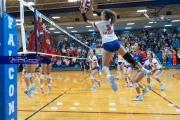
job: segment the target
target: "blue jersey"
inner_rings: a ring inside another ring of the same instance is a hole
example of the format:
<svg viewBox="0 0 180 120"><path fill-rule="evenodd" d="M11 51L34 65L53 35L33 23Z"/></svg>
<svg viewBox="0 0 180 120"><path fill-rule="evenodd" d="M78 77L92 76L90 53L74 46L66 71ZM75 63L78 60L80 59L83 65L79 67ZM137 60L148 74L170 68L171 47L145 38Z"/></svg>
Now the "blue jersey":
<svg viewBox="0 0 180 120"><path fill-rule="evenodd" d="M135 60L138 60L143 66L145 59L146 61L146 54L142 51L138 52L140 53L135 53L134 57L137 59Z"/></svg>

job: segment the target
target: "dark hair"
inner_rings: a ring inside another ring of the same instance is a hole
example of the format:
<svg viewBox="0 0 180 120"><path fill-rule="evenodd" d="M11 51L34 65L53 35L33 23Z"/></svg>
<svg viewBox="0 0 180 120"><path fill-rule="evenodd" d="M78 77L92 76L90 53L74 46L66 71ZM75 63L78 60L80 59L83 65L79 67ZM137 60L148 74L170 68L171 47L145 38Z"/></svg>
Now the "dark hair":
<svg viewBox="0 0 180 120"><path fill-rule="evenodd" d="M142 44L141 43L137 43L140 50L142 50Z"/></svg>
<svg viewBox="0 0 180 120"><path fill-rule="evenodd" d="M103 12L103 14L105 14L106 21L107 20L111 19L111 26L114 22L115 24L115 22L117 18L116 13L108 9L105 9Z"/></svg>
<svg viewBox="0 0 180 120"><path fill-rule="evenodd" d="M32 28L30 31L30 35L33 31L33 30Z"/></svg>
<svg viewBox="0 0 180 120"><path fill-rule="evenodd" d="M95 49L94 48L93 50L94 56L96 53Z"/></svg>

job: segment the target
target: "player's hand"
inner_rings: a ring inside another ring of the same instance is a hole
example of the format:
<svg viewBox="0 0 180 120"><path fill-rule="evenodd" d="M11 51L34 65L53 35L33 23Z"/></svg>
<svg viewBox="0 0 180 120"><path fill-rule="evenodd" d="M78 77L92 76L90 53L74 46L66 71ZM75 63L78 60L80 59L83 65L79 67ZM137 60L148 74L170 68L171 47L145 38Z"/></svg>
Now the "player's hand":
<svg viewBox="0 0 180 120"><path fill-rule="evenodd" d="M90 6L89 10L92 14L94 10L93 6Z"/></svg>
<svg viewBox="0 0 180 120"><path fill-rule="evenodd" d="M80 9L81 13L86 13L88 11L86 9L82 8Z"/></svg>
<svg viewBox="0 0 180 120"><path fill-rule="evenodd" d="M46 31L47 33L51 33L47 30Z"/></svg>
<svg viewBox="0 0 180 120"><path fill-rule="evenodd" d="M44 31L45 29L46 31L46 25L44 23L42 26Z"/></svg>

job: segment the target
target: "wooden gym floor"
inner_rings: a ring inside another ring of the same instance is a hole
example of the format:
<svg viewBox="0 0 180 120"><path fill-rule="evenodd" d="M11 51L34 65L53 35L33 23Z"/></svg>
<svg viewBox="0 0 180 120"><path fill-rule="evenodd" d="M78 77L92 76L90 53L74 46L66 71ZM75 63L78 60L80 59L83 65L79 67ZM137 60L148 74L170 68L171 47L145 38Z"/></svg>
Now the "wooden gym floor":
<svg viewBox="0 0 180 120"><path fill-rule="evenodd" d="M96 84L97 91L93 92L90 91L91 86L91 82L89 78L89 72L79 71L53 71L51 75L53 79L52 86L52 93L48 93L46 85L44 85L45 90L45 94L41 94L39 88L39 84L36 76L34 79L37 86L38 95L34 95L34 98L30 98L23 92L25 87L25 82L21 78L21 73L18 73L18 120L22 120L26 119L33 120L126 120L130 119L137 120L180 120L180 80L173 77L173 75L180 72L178 69L173 69L169 70L164 70L159 77L166 85L165 91L160 91L160 84L152 78L151 79L152 90L145 94L143 101L131 101L137 95L134 87L124 87L124 79L122 78L116 82L118 86L118 92L113 92L111 88L104 75L96 75L95 77L101 80L101 88ZM146 77L142 81L143 85L147 85ZM111 70L112 75L116 76L116 70ZM132 71L132 77L135 71ZM35 73L39 75L38 71Z"/></svg>

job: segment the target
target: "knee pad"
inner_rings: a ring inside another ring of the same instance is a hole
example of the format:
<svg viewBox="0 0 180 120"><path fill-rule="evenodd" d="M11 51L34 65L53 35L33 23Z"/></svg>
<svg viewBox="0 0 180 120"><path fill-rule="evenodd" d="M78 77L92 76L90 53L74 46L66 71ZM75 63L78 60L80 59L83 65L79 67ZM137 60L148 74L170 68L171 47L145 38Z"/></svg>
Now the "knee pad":
<svg viewBox="0 0 180 120"><path fill-rule="evenodd" d="M150 78L150 75L146 75L147 78Z"/></svg>
<svg viewBox="0 0 180 120"><path fill-rule="evenodd" d="M31 73L26 73L25 78L31 78Z"/></svg>
<svg viewBox="0 0 180 120"><path fill-rule="evenodd" d="M138 88L139 86L139 84L138 83L134 83L135 88Z"/></svg>
<svg viewBox="0 0 180 120"><path fill-rule="evenodd" d="M124 78L128 78L128 75L126 74L124 74Z"/></svg>
<svg viewBox="0 0 180 120"><path fill-rule="evenodd" d="M128 77L130 78L131 77L129 73Z"/></svg>
<svg viewBox="0 0 180 120"><path fill-rule="evenodd" d="M105 69L110 69L106 66L103 66L102 69L103 72Z"/></svg>
<svg viewBox="0 0 180 120"><path fill-rule="evenodd" d="M89 79L94 80L94 77L92 76L89 77L91 78Z"/></svg>
<svg viewBox="0 0 180 120"><path fill-rule="evenodd" d="M157 79L159 77L157 76L153 76L154 79Z"/></svg>
<svg viewBox="0 0 180 120"><path fill-rule="evenodd" d="M127 52L123 57L126 61L130 63L134 66L139 62Z"/></svg>
<svg viewBox="0 0 180 120"><path fill-rule="evenodd" d="M34 77L35 75L35 73L31 73L31 76Z"/></svg>
<svg viewBox="0 0 180 120"><path fill-rule="evenodd" d="M51 79L51 77L49 73L47 76L47 79Z"/></svg>
<svg viewBox="0 0 180 120"><path fill-rule="evenodd" d="M40 79L44 79L44 75L42 73L40 76Z"/></svg>

